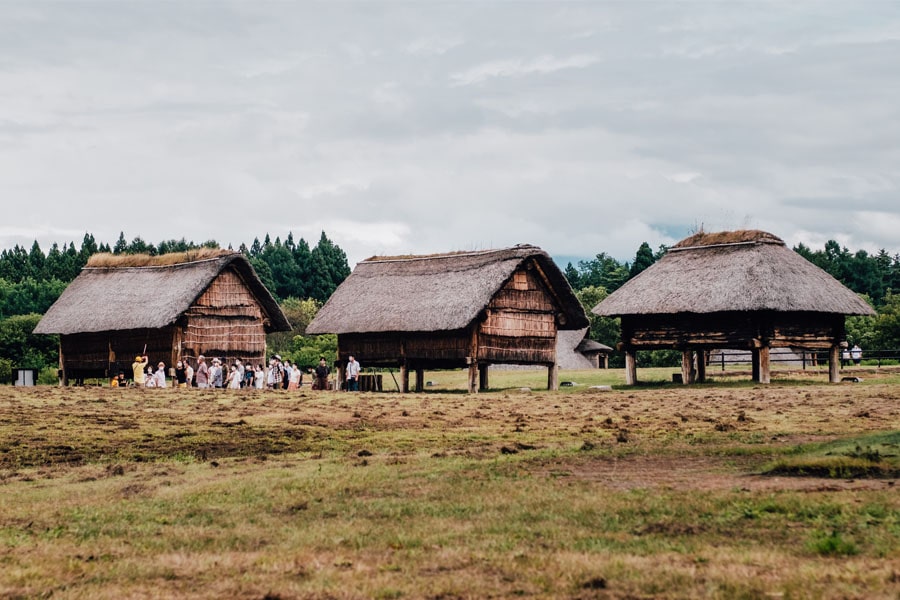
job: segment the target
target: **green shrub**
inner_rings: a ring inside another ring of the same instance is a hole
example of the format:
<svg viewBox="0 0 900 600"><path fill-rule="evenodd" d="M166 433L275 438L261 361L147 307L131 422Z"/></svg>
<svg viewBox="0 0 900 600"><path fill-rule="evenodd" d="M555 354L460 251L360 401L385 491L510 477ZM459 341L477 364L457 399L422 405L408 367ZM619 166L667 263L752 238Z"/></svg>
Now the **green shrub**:
<svg viewBox="0 0 900 600"><path fill-rule="evenodd" d="M855 543L851 540L845 540L838 531L832 531L829 535L825 536L820 535L809 544L810 551L823 556L841 557L839 556L851 556L859 553L859 549Z"/></svg>

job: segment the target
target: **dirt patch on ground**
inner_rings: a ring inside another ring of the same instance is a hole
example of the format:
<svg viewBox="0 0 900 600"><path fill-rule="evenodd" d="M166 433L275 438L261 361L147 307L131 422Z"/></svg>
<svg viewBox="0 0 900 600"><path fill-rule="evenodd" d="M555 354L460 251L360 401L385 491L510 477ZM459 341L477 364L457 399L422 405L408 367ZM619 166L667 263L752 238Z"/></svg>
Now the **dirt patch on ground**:
<svg viewBox="0 0 900 600"><path fill-rule="evenodd" d="M540 472L545 477L590 481L612 489L630 490L635 489L658 489L710 491L726 490L755 491L793 490L814 492L822 491L894 489L897 479L839 479L816 477L792 477L759 475L755 473L761 464L759 460L746 459L738 461L713 457L694 456L688 457L658 457L640 456L632 457L582 460L568 464L561 462Z"/></svg>

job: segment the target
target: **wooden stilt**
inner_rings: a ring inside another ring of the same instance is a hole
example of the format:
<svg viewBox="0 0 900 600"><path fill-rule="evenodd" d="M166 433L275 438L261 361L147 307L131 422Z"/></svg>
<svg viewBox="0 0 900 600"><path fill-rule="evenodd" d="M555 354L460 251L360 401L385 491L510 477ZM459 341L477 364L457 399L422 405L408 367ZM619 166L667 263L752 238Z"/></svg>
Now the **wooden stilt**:
<svg viewBox="0 0 900 600"><path fill-rule="evenodd" d="M479 388L481 391L485 391L489 389L489 363L482 363L479 367Z"/></svg>
<svg viewBox="0 0 900 600"><path fill-rule="evenodd" d="M692 377L693 369L693 351L689 350L682 350L682 363L681 367L682 375L682 383L685 384L693 383Z"/></svg>
<svg viewBox="0 0 900 600"><path fill-rule="evenodd" d="M636 352L633 350L625 350L625 381L626 385L634 385L637 383Z"/></svg>
<svg viewBox="0 0 900 600"><path fill-rule="evenodd" d="M829 381L832 383L839 383L841 379L840 372L841 347L836 344L830 348L829 357Z"/></svg>
<svg viewBox="0 0 900 600"><path fill-rule="evenodd" d="M476 361L472 360L469 365L468 376L468 393L477 393L478 389L479 376L478 371L478 364Z"/></svg>
<svg viewBox="0 0 900 600"><path fill-rule="evenodd" d="M408 365L404 362L400 367L400 393L408 393L409 389L409 370Z"/></svg>
<svg viewBox="0 0 900 600"><path fill-rule="evenodd" d="M558 363L554 363L554 364L548 367L548 390L555 391L559 389L559 368Z"/></svg>
<svg viewBox="0 0 900 600"><path fill-rule="evenodd" d="M760 381L760 348L752 348L751 351L752 375L752 380L756 382Z"/></svg>
<svg viewBox="0 0 900 600"><path fill-rule="evenodd" d="M702 350L697 352L697 381L701 383L706 382L706 366L707 350Z"/></svg>
<svg viewBox="0 0 900 600"><path fill-rule="evenodd" d="M759 382L766 384L770 383L771 376L770 365L770 350L769 346L764 346L759 349Z"/></svg>
<svg viewBox="0 0 900 600"><path fill-rule="evenodd" d="M415 391L418 392L424 392L424 368L416 368Z"/></svg>

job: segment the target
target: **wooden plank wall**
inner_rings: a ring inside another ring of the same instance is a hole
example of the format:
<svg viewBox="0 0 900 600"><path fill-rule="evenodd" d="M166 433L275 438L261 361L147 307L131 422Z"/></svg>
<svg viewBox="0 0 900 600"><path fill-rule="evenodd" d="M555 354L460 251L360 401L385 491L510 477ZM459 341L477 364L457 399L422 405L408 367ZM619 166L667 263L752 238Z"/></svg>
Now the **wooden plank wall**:
<svg viewBox="0 0 900 600"><path fill-rule="evenodd" d="M209 287L186 312L183 319L182 348L181 357L193 363L199 355L222 357L229 363L236 359L255 364L265 362L265 330L263 322L264 314L261 306L240 277L230 269L222 272Z"/></svg>
<svg viewBox="0 0 900 600"><path fill-rule="evenodd" d="M494 297L487 310L486 317L479 330L477 360L486 362L511 363L552 364L555 360L557 324L556 317L558 309L548 289L535 270L523 265Z"/></svg>

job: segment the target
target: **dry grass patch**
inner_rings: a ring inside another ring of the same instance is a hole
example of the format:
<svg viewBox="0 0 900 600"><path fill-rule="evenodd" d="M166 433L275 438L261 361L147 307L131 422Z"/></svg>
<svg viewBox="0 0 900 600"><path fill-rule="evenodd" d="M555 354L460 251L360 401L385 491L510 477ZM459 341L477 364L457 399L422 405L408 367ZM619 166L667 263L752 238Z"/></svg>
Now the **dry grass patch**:
<svg viewBox="0 0 900 600"><path fill-rule="evenodd" d="M658 387L600 393L583 388L570 393L425 394L251 393L85 389L0 390L0 598L32 597L361 598L788 598L896 598L900 589L900 505L894 479L835 479L761 476L765 464L841 439L888 435L900 420L900 393L895 385L871 383L854 386L803 385Z"/></svg>

